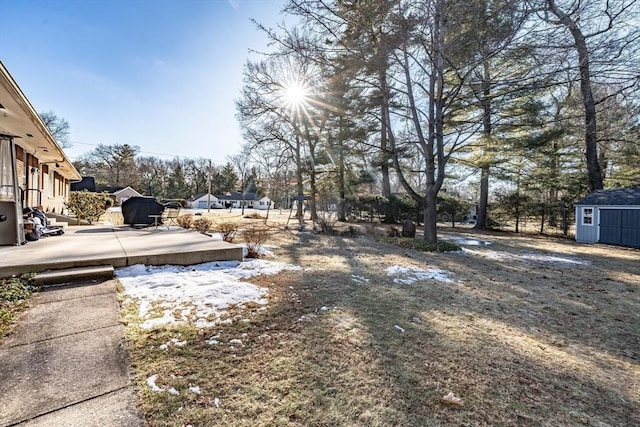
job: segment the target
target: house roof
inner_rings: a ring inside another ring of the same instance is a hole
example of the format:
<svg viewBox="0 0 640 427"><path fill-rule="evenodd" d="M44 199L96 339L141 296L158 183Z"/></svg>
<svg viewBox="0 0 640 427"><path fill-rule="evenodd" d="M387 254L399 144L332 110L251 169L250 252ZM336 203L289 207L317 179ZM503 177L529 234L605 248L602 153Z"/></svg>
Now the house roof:
<svg viewBox="0 0 640 427"><path fill-rule="evenodd" d="M231 192L233 193L229 193L222 195L216 195L216 197L220 200L258 200L261 198L257 194L252 192L248 192L244 193L244 198L242 192Z"/></svg>
<svg viewBox="0 0 640 427"><path fill-rule="evenodd" d="M110 194L113 194L124 189L126 187L118 186L112 186L98 185L100 186L96 186L96 192L106 192Z"/></svg>
<svg viewBox="0 0 640 427"><path fill-rule="evenodd" d="M140 196L142 196L142 194L141 194L137 191L131 187L129 186L122 188L119 190L112 192L117 195L117 194L127 191L125 190L130 190L136 194L137 194Z"/></svg>
<svg viewBox="0 0 640 427"><path fill-rule="evenodd" d="M79 191L86 190L91 192L95 192L96 190L95 180L94 177L82 177L82 180L78 182L72 182L70 188L71 191Z"/></svg>
<svg viewBox="0 0 640 427"><path fill-rule="evenodd" d="M193 201L206 197L208 193L198 193L190 198L190 199L188 200ZM211 193L211 197L216 199L219 197Z"/></svg>
<svg viewBox="0 0 640 427"><path fill-rule="evenodd" d="M598 190L591 193L575 204L578 205L584 205L603 206L607 205L612 206L640 206L640 188L628 188L626 189Z"/></svg>
<svg viewBox="0 0 640 427"><path fill-rule="evenodd" d="M14 138L19 138L15 143L34 155L41 164L55 165L55 171L66 178L76 181L82 178L63 151L61 147L51 134L32 105L1 61L0 63L0 134Z"/></svg>

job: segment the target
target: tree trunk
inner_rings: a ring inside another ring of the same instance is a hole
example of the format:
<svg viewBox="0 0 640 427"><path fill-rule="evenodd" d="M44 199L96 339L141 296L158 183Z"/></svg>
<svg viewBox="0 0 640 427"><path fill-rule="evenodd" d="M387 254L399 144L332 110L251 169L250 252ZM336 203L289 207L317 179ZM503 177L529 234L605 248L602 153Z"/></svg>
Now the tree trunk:
<svg viewBox="0 0 640 427"><path fill-rule="evenodd" d="M302 162L300 150L300 138L296 131L296 145L295 149L296 169L296 183L298 200L297 201L296 217L297 217L300 225L304 224L303 211L303 198L304 194L303 177Z"/></svg>
<svg viewBox="0 0 640 427"><path fill-rule="evenodd" d="M574 40L579 60L580 84L585 116L585 150L588 179L592 191L604 188L602 174L598 157L596 107L591 84L589 51L587 47L586 40L576 21L558 8L555 3L555 0L547 0L547 4L550 10L570 32Z"/></svg>
<svg viewBox="0 0 640 427"><path fill-rule="evenodd" d="M382 194L388 201L385 212L385 223L395 223L398 221L395 217L391 200L391 190L389 170L389 158L387 144L388 131L387 126L389 109L388 91L386 77L386 70L379 72L379 80L382 98L381 109L380 152L381 150L382 159L381 172Z"/></svg>
<svg viewBox="0 0 640 427"><path fill-rule="evenodd" d="M480 188L480 193L474 228L482 230L486 229L487 225L487 216L488 202L489 186L490 166L489 159L486 158L487 154L487 145L491 144L492 124L491 99L491 77L489 63L485 60L483 63L483 78L482 83L483 97L481 103L483 110L483 134L485 138L485 145L484 149L481 169Z"/></svg>
<svg viewBox="0 0 640 427"><path fill-rule="evenodd" d="M428 203L424 208L424 240L430 243L437 243L437 206L433 203Z"/></svg>
<svg viewBox="0 0 640 427"><path fill-rule="evenodd" d="M476 223L474 226L475 229L483 230L487 228L487 216L488 204L489 182L490 167L486 165L481 168L480 193L476 215Z"/></svg>

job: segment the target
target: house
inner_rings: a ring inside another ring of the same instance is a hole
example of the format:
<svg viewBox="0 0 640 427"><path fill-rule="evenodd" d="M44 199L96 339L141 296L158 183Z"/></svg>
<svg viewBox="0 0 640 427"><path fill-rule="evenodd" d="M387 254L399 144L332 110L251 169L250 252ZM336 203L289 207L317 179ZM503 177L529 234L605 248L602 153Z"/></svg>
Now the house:
<svg viewBox="0 0 640 427"><path fill-rule="evenodd" d="M187 201L187 206L191 208L197 209L220 208L225 208L224 203L220 203L219 199L215 195L208 193L199 193L194 196Z"/></svg>
<svg viewBox="0 0 640 427"><path fill-rule="evenodd" d="M80 175L49 131L36 111L2 62L0 62L0 244L4 245L24 243L23 232L22 208L41 206L46 212L62 212L69 195L71 182L81 180Z"/></svg>
<svg viewBox="0 0 640 427"><path fill-rule="evenodd" d="M230 203L233 208L238 208L242 207L243 203L245 208L263 209L266 210L272 202L268 197L261 197L257 194L252 192L231 192L223 195L216 195L220 203L226 206Z"/></svg>
<svg viewBox="0 0 640 427"><path fill-rule="evenodd" d="M273 203L270 198L269 198L265 196L258 200L256 205L255 206L256 209L262 210L266 210L270 208L273 208Z"/></svg>
<svg viewBox="0 0 640 427"><path fill-rule="evenodd" d="M601 243L640 248L640 188L630 189L596 190L575 204L576 228L576 241L581 242Z"/></svg>
<svg viewBox="0 0 640 427"><path fill-rule="evenodd" d="M140 197L144 196L129 186L125 187L103 186L96 186L96 192L105 192L114 200L115 204L121 206L123 202L132 197Z"/></svg>
<svg viewBox="0 0 640 427"><path fill-rule="evenodd" d="M117 206L121 206L123 202L132 197L142 197L144 196L129 186L125 187L119 186L112 186L96 185L94 177L82 177L82 181L71 183L71 191L76 191L103 192L107 193Z"/></svg>

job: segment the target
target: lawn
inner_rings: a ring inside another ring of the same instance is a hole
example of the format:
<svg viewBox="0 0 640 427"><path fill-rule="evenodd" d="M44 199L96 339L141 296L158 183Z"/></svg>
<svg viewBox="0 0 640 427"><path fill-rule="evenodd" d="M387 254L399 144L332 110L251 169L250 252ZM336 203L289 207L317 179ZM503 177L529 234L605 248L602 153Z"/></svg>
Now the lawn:
<svg viewBox="0 0 640 427"><path fill-rule="evenodd" d="M139 405L149 425L156 426L308 426L497 426L640 425L640 251L599 245L581 245L565 240L520 236L508 233L474 233L469 230L442 229L442 238L457 238L463 249L454 253L424 253L379 237L385 233L370 226L360 237L299 233L274 226L269 242L273 256L265 259L301 268L273 270L269 274L247 275L239 279L261 290L260 301L232 303L227 309L199 302L196 295L175 307L162 301L144 302L144 312L180 320L172 323L146 323L132 297L121 295ZM194 312L207 317L208 322L196 322Z"/></svg>

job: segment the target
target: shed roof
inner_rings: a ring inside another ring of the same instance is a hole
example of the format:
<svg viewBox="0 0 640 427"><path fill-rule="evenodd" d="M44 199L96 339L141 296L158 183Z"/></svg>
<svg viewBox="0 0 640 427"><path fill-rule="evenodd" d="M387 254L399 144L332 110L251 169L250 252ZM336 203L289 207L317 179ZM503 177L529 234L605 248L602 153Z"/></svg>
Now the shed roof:
<svg viewBox="0 0 640 427"><path fill-rule="evenodd" d="M597 190L591 193L576 203L576 205L611 206L640 206L640 188L629 188L625 189Z"/></svg>

